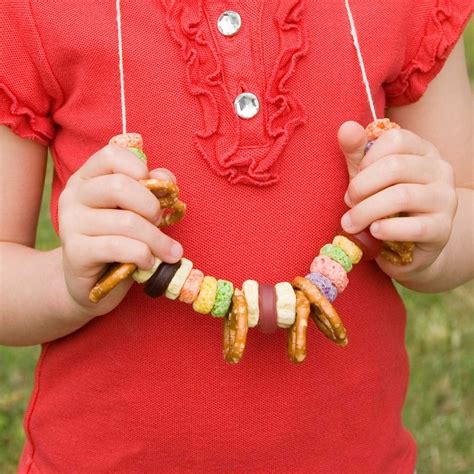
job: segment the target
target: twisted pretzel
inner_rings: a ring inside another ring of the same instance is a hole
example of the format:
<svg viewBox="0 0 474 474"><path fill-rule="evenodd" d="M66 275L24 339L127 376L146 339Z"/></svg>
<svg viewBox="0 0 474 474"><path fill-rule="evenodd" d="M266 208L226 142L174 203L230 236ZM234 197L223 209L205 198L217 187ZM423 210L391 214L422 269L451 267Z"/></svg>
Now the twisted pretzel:
<svg viewBox="0 0 474 474"><path fill-rule="evenodd" d="M232 299L232 307L230 312L227 317L224 318L224 357L226 362L231 363L237 363L241 360L245 348L248 329L248 306L243 292L239 289L235 287Z"/></svg>
<svg viewBox="0 0 474 474"><path fill-rule="evenodd" d="M383 243L384 245L381 252L381 256L386 260L391 263L397 265L404 265L412 263L413 259L413 251L416 245L412 242L404 242L384 241Z"/></svg>
<svg viewBox="0 0 474 474"><path fill-rule="evenodd" d="M310 302L302 291L297 290L295 291L296 297L296 316L295 321L288 331L288 354L291 361L295 363L299 363L304 361L306 357L306 335L310 310Z"/></svg>
<svg viewBox="0 0 474 474"><path fill-rule="evenodd" d="M158 198L160 205L162 209L173 207L177 200L179 195L179 190L177 186L174 182L165 180L155 179L145 179L138 181L142 184L154 194Z"/></svg>
<svg viewBox="0 0 474 474"><path fill-rule="evenodd" d="M89 293L89 300L93 303L97 304L102 299L114 288L122 281L129 277L137 268L135 264L127 263L124 264L116 263L111 265L102 277L98 280L96 284Z"/></svg>
<svg viewBox="0 0 474 474"><path fill-rule="evenodd" d="M165 227L177 223L184 217L187 205L178 199L179 194L179 190L175 183L171 181L152 179L146 179L139 182L149 189L157 198L160 202L161 208L165 210L158 227ZM97 303L122 281L131 275L137 268L136 264L128 263L119 263L111 265L104 275L100 278L89 294L89 300L93 303Z"/></svg>
<svg viewBox="0 0 474 474"><path fill-rule="evenodd" d="M305 278L298 276L293 279L292 286L295 288L301 290L312 305L311 315L318 327L326 336L340 346L346 346L348 342L346 331L338 314L332 305L314 284ZM325 329L321 329L323 325Z"/></svg>

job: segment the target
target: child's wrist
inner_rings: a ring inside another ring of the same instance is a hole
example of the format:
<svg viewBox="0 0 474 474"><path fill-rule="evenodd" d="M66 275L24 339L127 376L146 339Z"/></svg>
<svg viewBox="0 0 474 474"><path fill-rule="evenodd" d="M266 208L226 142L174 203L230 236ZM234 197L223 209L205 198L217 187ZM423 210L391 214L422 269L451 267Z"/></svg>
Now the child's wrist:
<svg viewBox="0 0 474 474"><path fill-rule="evenodd" d="M91 308L87 308L79 304L73 297L70 292L66 282L62 257L62 247L53 250L58 253L54 260L56 268L54 273L55 277L51 287L52 294L50 300L53 305L52 312L58 316L65 324L76 326L77 330L96 316Z"/></svg>
<svg viewBox="0 0 474 474"><path fill-rule="evenodd" d="M445 274L446 266L447 252L445 247L434 261L427 267L422 270L401 275L395 279L398 283L407 288L416 291L429 293L434 292L443 291L443 288L439 287L440 277Z"/></svg>

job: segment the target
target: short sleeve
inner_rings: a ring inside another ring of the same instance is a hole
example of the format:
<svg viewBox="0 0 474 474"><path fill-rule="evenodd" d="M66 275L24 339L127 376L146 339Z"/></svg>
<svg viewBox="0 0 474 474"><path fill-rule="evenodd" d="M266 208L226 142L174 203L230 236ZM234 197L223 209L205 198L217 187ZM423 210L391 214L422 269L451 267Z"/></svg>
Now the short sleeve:
<svg viewBox="0 0 474 474"><path fill-rule="evenodd" d="M450 53L460 37L474 9L474 0L413 0L413 7L408 16L406 31L404 60L399 73L395 79L384 84L387 106L400 106L415 102L423 95L429 84L440 71Z"/></svg>
<svg viewBox="0 0 474 474"><path fill-rule="evenodd" d="M55 128L52 116L52 107L54 91L56 86L48 68L47 62L32 13L29 1L19 0L0 0L0 123L9 126L19 137L33 139L44 145L48 145L55 135Z"/></svg>

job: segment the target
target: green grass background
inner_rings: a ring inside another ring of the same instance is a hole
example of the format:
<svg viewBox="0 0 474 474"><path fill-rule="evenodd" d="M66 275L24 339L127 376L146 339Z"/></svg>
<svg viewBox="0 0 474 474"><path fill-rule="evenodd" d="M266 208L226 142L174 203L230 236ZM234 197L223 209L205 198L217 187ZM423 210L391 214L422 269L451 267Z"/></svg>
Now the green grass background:
<svg viewBox="0 0 474 474"><path fill-rule="evenodd" d="M416 437L419 449L418 473L474 473L474 283L473 282L445 294L425 295L399 288L408 310L407 344L411 362L411 376L409 390L404 412L405 423ZM39 352L38 348L12 348L0 347L0 474L6 474L15 472L23 441L22 417L31 391L35 363ZM50 223L48 206L50 193L50 181L45 188L37 237L37 248L50 249L58 244ZM474 79L474 27L470 24L465 35L468 64L470 77ZM48 182L52 175L49 169Z"/></svg>

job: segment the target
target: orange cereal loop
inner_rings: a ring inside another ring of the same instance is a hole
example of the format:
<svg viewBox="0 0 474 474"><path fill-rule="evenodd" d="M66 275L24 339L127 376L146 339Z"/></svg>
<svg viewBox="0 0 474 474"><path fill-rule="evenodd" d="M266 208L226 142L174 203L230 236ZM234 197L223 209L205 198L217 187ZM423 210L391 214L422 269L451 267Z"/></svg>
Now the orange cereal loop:
<svg viewBox="0 0 474 474"><path fill-rule="evenodd" d="M378 119L372 122L366 127L367 139L371 141L378 139L383 133L389 130L396 129L400 129L400 126L396 123L391 121L387 118L381 118L383 119Z"/></svg>
<svg viewBox="0 0 474 474"><path fill-rule="evenodd" d="M198 297L202 282L204 278L203 272L197 269L192 269L189 275L182 288L179 296L179 300L187 304L192 304Z"/></svg>
<svg viewBox="0 0 474 474"><path fill-rule="evenodd" d="M115 136L110 139L109 144L115 144L122 147L127 148L137 148L141 150L143 149L143 140L141 135L137 133L128 133L124 134L120 134Z"/></svg>

